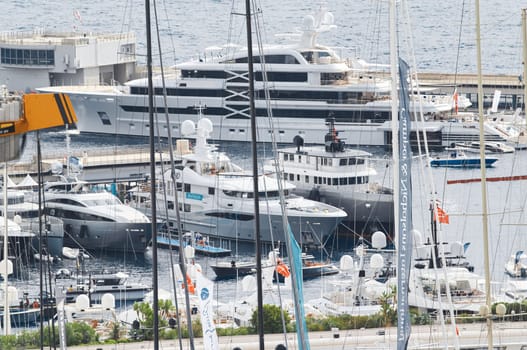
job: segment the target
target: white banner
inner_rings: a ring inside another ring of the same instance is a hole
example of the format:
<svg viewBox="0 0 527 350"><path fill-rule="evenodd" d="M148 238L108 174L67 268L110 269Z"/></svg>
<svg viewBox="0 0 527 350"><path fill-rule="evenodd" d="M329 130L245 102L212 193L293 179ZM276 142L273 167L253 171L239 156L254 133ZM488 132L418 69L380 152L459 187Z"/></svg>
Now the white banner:
<svg viewBox="0 0 527 350"><path fill-rule="evenodd" d="M203 336L204 348L207 350L215 350L219 349L217 334L213 318L213 312L212 301L214 284L201 273L197 273L197 291L200 302L200 314L203 332Z"/></svg>

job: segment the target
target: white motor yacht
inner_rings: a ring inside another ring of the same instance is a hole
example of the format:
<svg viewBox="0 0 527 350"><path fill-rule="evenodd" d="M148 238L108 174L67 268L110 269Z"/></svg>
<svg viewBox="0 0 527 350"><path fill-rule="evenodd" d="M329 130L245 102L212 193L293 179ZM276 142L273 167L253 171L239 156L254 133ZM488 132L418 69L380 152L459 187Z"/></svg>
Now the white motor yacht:
<svg viewBox="0 0 527 350"><path fill-rule="evenodd" d="M177 214L173 191L177 187L180 219L184 230L199 232L206 235L212 240L216 239L254 244L255 237L254 226L254 203L253 174L233 163L225 153L217 151L216 147L207 143L207 139L212 129L212 123L206 118L202 118L196 127L192 121L184 121L183 126L186 135L195 133L197 138L195 147L191 149L187 140L177 140L177 158L173 178L171 169L165 172L162 183L157 184L157 217L163 219L167 219L171 226L176 227ZM292 194L295 185L284 181L280 184L274 176L259 174L257 178L259 190L260 226L261 241L267 243L284 242L283 218L286 215L292 231L299 244L322 244L334 231L337 226L347 215L344 211L331 205L306 199ZM133 204L149 213L150 194L149 188L138 188L130 191ZM285 197L286 212L283 213L279 194L282 189Z"/></svg>
<svg viewBox="0 0 527 350"><path fill-rule="evenodd" d="M377 174L377 170L370 166L371 154L365 151L349 148L339 137L332 120L328 124L329 130L325 137L325 146L304 146L304 139L300 136L295 137L296 147L279 149L276 157L263 168L268 172L275 173L279 170L283 179L295 185L294 193L315 200L330 204L344 209L348 215L341 226L339 233L349 232L367 239L373 232L380 231L387 233L393 232L394 209L393 190L382 185L372 180Z"/></svg>
<svg viewBox="0 0 527 350"><path fill-rule="evenodd" d="M327 118L333 117L341 127L342 136L356 144L387 146L391 144L391 82L379 74L375 74L361 62L355 59L341 57L336 50L317 43L318 34L335 29L333 15L323 6L314 15L306 15L296 41L288 44L272 44L254 48L256 124L260 134L260 141L270 142L272 129L276 127L276 141L287 142L300 133L307 143L320 143L319 133ZM167 137L169 129L173 137L181 137L180 122L195 117L194 108L198 105L207 105L207 114L215 126L211 138L216 140L248 141L250 125L248 90L248 49L231 44L207 50L208 54L198 59L177 64L173 72L153 78L155 101L156 109L158 113L168 113L169 123L160 122L159 136ZM63 92L69 95L78 118L77 128L83 132L149 136L147 95L148 91L147 78L131 80L123 86L57 86L38 88L39 92ZM453 141L477 140L479 136L478 123L445 122L456 104L453 97L431 93L421 96L411 95L411 111L422 110L428 121L424 123L415 122L413 132L427 130L429 144L438 147L450 145ZM486 139L495 141L504 140L499 132L486 128ZM270 126L268 106L272 106L272 113L276 126ZM459 95L457 105L466 106ZM166 98L163 92L166 85Z"/></svg>
<svg viewBox="0 0 527 350"><path fill-rule="evenodd" d="M94 251L121 251L139 253L143 253L151 239L151 224L149 219L142 213L122 203L118 197L99 186L93 186L86 182L75 179L68 179L60 174L58 181L47 182L45 185L44 198L45 214L62 219L64 226L64 246L77 247ZM37 201L36 195L32 194L31 201Z"/></svg>

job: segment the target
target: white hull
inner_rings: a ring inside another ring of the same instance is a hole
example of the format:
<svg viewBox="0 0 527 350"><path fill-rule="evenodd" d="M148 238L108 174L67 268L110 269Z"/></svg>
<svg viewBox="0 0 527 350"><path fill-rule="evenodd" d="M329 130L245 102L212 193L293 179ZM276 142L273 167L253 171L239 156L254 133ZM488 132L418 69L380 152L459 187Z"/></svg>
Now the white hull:
<svg viewBox="0 0 527 350"><path fill-rule="evenodd" d="M118 93L98 93L96 88L91 92L87 89L64 87L39 89L43 92L50 91L64 91L68 93L78 118L77 127L81 133L99 133L149 137L147 99L143 96ZM199 97L176 97L167 96L170 125L165 125L164 116L160 118L160 136L165 137L170 126L172 137L177 138L181 137L180 128L181 122L185 120L198 120L198 114L193 107L199 105L206 105L205 115L213 122L213 131L209 139L249 142L250 138L250 119L230 119L224 115L219 115L209 112L215 108L221 108L224 100ZM276 141L280 143L290 143L295 136L300 134L307 143L320 144L320 130L324 130L327 117L326 104L306 106L318 116L306 118L299 115L294 117L274 117L275 123L274 128L269 127L269 119L262 117L257 118L258 137L260 142L271 142L271 130L274 129ZM428 141L431 146L445 147L457 142L479 140L479 122L461 122L431 121L422 123L413 122L413 130L425 129L431 133ZM347 140L347 144L366 146L391 146L391 121L379 123L372 122L358 123L344 122L336 119L341 137ZM486 125L486 139L490 141L504 141L503 136L494 127ZM359 106L343 104L331 107L351 112L367 108ZM156 104L163 105L162 97L155 96ZM169 113L175 109L184 109L186 113ZM386 110L380 106L378 110ZM279 103L274 100L273 105Z"/></svg>

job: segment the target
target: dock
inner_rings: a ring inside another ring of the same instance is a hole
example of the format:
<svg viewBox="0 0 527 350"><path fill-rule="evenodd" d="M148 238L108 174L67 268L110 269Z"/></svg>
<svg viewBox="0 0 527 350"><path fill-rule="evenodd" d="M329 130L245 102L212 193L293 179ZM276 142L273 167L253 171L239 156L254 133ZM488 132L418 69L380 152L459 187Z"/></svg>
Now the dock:
<svg viewBox="0 0 527 350"><path fill-rule="evenodd" d="M110 148L93 149L89 151L77 152L71 152L69 156L76 157L81 160L83 167L82 174L78 175L79 179L90 182L105 183L143 181L149 177L150 173L150 151L145 147L112 147ZM36 177L38 173L36 155L29 161L9 165L9 175L15 182L29 174L31 177ZM52 177L52 169L58 165L62 164L65 172L66 157L62 153L44 155L42 161L42 172L45 179ZM158 165L162 162L167 163L171 160L168 151L162 151L155 154L155 158Z"/></svg>

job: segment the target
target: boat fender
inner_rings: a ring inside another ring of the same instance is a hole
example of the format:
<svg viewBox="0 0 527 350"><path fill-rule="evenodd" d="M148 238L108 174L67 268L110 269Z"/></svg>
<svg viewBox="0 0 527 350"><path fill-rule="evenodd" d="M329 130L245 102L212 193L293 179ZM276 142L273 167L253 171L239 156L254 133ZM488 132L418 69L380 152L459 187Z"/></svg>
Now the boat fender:
<svg viewBox="0 0 527 350"><path fill-rule="evenodd" d="M190 294L195 294L195 287L190 277L187 272L186 278L188 289ZM182 283L182 287L184 290L185 286L184 283Z"/></svg>
<svg viewBox="0 0 527 350"><path fill-rule="evenodd" d="M288 267L284 264L281 262L280 261L276 267L276 271L281 275L284 277L288 277L290 276L290 272Z"/></svg>

